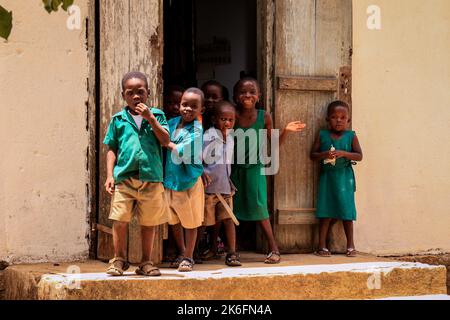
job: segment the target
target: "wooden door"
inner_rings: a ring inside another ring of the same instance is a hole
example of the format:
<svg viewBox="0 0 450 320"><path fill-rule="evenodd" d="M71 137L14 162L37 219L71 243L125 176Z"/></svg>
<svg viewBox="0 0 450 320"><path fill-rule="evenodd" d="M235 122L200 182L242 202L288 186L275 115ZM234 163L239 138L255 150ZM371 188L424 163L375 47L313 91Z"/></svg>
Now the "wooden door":
<svg viewBox="0 0 450 320"><path fill-rule="evenodd" d="M326 127L325 117L327 104L337 98L351 103L351 63L352 41L352 0L275 0L274 5L275 26L274 31L274 71L275 103L274 118L276 128L282 128L290 121L300 119L307 123L307 130L300 134L293 134L280 149L280 169L274 180L274 211L275 215L274 232L281 250L285 252L310 252L315 249L318 239L317 221L314 216L318 177L318 165L309 159L309 153L314 140L320 129ZM345 251L345 243L341 226L337 224L333 229L331 249L337 251Z"/></svg>
<svg viewBox="0 0 450 320"><path fill-rule="evenodd" d="M163 30L162 16L163 0L102 0L99 2L100 30L99 67L100 72L99 123L99 137L100 141L99 154L99 173L98 208L99 214L97 228L97 258L103 260L111 258L113 254L113 250L111 230L112 222L108 219L111 197L106 192L103 187L106 176L106 156L107 148L102 144L107 128L112 116L119 111L125 105L121 96L121 78L128 71L140 71L145 73L149 80L150 94L148 104L152 106L161 106L162 98L162 88ZM128 235L128 260L134 264L141 261L141 246L140 229L135 218L130 223ZM159 262L162 257L162 227L160 227L155 242L154 261Z"/></svg>

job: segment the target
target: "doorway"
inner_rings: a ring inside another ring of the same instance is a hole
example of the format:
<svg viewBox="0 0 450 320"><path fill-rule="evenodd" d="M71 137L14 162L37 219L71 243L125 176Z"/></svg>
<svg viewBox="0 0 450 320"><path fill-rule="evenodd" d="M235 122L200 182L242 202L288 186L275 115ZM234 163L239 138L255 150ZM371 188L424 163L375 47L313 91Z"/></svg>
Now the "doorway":
<svg viewBox="0 0 450 320"><path fill-rule="evenodd" d="M164 58L163 71L164 89L175 85L187 88L192 86L199 87L208 80L217 80L227 89L231 100L234 85L240 78L248 76L257 78L257 0L164 0ZM256 223L243 223L237 229L237 234L239 250L256 250Z"/></svg>
<svg viewBox="0 0 450 320"><path fill-rule="evenodd" d="M164 56L163 75L165 88L171 85L180 85L184 87L195 86L199 87L208 80L215 79L221 83L232 93L233 84L242 76L251 76L256 77L257 59L256 45L257 41L256 21L257 13L257 4L255 0L164 0Z"/></svg>

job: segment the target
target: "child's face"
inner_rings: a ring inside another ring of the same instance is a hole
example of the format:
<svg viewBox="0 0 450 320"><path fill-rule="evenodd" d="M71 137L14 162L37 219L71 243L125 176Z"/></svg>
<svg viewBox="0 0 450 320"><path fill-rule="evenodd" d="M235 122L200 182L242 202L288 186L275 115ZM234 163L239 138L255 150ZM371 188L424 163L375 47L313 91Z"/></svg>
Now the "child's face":
<svg viewBox="0 0 450 320"><path fill-rule="evenodd" d="M234 128L235 120L236 116L234 107L228 106L223 106L216 116L213 117L213 121L214 127L222 132L225 137L227 133L227 130L233 129Z"/></svg>
<svg viewBox="0 0 450 320"><path fill-rule="evenodd" d="M235 102L245 108L254 108L256 104L259 100L260 94L258 87L254 81L244 81L238 88L236 93L235 94Z"/></svg>
<svg viewBox="0 0 450 320"><path fill-rule="evenodd" d="M335 107L327 119L332 130L336 132L341 132L347 129L350 122L349 112L347 108L340 106L336 107Z"/></svg>
<svg viewBox="0 0 450 320"><path fill-rule="evenodd" d="M218 102L223 100L222 89L222 88L216 85L207 85L204 92L205 98L205 107L208 109L213 108L214 104Z"/></svg>
<svg viewBox="0 0 450 320"><path fill-rule="evenodd" d="M180 115L180 105L183 92L179 91L170 91L168 95L164 100L164 111L166 114L167 118L172 118L176 117Z"/></svg>
<svg viewBox="0 0 450 320"><path fill-rule="evenodd" d="M129 108L134 112L137 105L141 103L145 104L148 98L149 91L145 83L142 79L132 78L126 81L124 85L124 89L122 93L122 97L126 102Z"/></svg>
<svg viewBox="0 0 450 320"><path fill-rule="evenodd" d="M180 109L180 114L182 118L185 123L189 123L197 119L199 115L203 112L202 100L200 95L192 92L184 93L181 100Z"/></svg>

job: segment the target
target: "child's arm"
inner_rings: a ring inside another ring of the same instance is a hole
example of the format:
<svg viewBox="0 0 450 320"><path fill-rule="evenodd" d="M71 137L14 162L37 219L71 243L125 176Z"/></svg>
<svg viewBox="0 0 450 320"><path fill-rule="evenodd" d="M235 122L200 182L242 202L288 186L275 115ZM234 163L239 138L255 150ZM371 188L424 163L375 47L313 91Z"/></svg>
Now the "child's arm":
<svg viewBox="0 0 450 320"><path fill-rule="evenodd" d="M325 159L334 159L334 154L333 156L332 151L327 150L329 151L320 152L320 145L321 143L320 139L320 135L318 135L315 141L311 150L310 155L311 160L316 161L321 161Z"/></svg>
<svg viewBox="0 0 450 320"><path fill-rule="evenodd" d="M287 126L282 131L279 138L279 147L283 144L287 137L288 133L295 132L299 132L303 130L306 126L306 124L305 124L300 121L295 121L287 124ZM270 114L266 112L265 115L265 127L268 131L269 140L270 138L271 140L271 130L273 126L272 121L271 115Z"/></svg>
<svg viewBox="0 0 450 320"><path fill-rule="evenodd" d="M348 152L340 150L336 150L331 152L334 158L341 158L343 157L349 159L347 160L356 161L361 161L363 157L362 150L360 146L359 141L356 135L355 135L352 142L352 152Z"/></svg>
<svg viewBox="0 0 450 320"><path fill-rule="evenodd" d="M116 165L117 154L117 150L115 150L111 148L110 147L107 153L107 178L105 184L105 188L108 193L112 195L114 191L115 187L115 182L113 174L115 163Z"/></svg>
<svg viewBox="0 0 450 320"><path fill-rule="evenodd" d="M155 135L161 145L161 146L165 147L169 144L170 140L170 136L166 129L164 129L150 110L145 104L141 103L140 104L136 106L136 112L142 116L145 120L147 120L152 128Z"/></svg>

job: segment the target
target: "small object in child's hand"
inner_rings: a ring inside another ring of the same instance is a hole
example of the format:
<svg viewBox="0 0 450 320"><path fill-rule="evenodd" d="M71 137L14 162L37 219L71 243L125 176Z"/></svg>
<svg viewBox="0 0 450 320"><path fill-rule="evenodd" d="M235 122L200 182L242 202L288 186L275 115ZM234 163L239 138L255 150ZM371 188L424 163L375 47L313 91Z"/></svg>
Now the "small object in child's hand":
<svg viewBox="0 0 450 320"><path fill-rule="evenodd" d="M330 159L326 158L328 159L326 159L322 162L325 164L330 164L334 166L335 166L336 162L336 158ZM331 153L332 152L336 150L334 146L332 145L330 149Z"/></svg>

